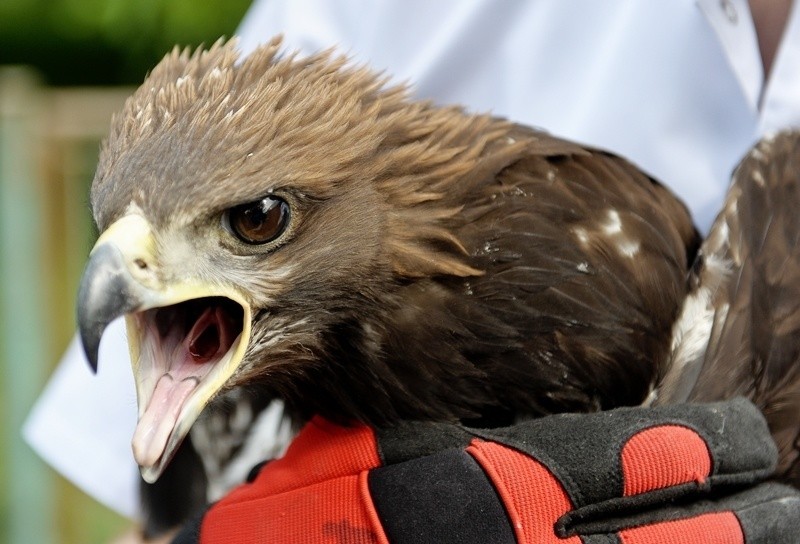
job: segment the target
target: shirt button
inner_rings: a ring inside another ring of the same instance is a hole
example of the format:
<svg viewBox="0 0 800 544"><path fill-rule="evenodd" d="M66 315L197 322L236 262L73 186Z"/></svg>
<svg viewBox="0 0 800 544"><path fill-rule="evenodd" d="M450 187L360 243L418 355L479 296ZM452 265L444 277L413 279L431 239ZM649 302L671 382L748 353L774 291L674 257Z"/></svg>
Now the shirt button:
<svg viewBox="0 0 800 544"><path fill-rule="evenodd" d="M730 23L737 24L738 20L738 14L735 6L731 0L720 0L720 5Z"/></svg>

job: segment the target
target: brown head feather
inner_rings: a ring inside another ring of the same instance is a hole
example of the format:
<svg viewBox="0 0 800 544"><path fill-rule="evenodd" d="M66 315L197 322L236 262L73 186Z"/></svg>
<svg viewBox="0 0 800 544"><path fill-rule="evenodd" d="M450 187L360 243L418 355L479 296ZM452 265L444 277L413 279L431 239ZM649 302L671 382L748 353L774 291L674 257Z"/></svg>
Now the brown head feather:
<svg viewBox="0 0 800 544"><path fill-rule="evenodd" d="M348 65L347 59L328 51L306 59L279 55L280 41L277 37L239 63L235 41L218 42L206 51L173 50L154 70L114 119L110 133L104 145L92 192L92 203L101 229L115 219L131 201L152 212L157 225L182 214L191 217L200 201L207 210L218 211L288 185L321 200L335 194L341 182L369 184L381 195L377 204L392 209L385 224L388 255L397 273L412 276L439 274L465 276L482 273L466 263L464 248L442 224L460 210L442 197L453 190L452 183L476 168L488 143L508 131L510 125L487 116L467 117L459 108L435 108L427 103L409 102L405 87L386 87L387 79L365 68ZM170 189L169 200L162 197L166 183Z"/></svg>

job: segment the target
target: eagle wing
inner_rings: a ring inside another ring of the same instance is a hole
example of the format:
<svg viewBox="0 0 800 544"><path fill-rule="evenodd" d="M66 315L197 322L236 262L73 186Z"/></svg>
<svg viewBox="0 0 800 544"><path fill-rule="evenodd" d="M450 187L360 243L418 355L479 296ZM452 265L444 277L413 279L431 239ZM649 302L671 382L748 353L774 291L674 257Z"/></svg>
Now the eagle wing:
<svg viewBox="0 0 800 544"><path fill-rule="evenodd" d="M667 360L670 330L686 292L686 275L699 241L685 206L669 191L630 162L605 151L585 147L519 125L488 147L478 167L448 188L444 205L461 209L448 227L464 247L469 266L483 273L462 278L446 277L410 285L404 294L403 321L391 319L391 333L399 339L388 343L398 360L388 366L395 368L405 360L418 366L413 371L428 378L462 358L488 375L493 397L522 414L540 415L553 412L594 410L641 403ZM419 308L415 318L408 318L409 308ZM446 343L440 339L456 337L458 341ZM422 382L412 390L425 390ZM436 296L447 301L431 303ZM469 392L476 398L485 393Z"/></svg>
<svg viewBox="0 0 800 544"><path fill-rule="evenodd" d="M750 398L763 412L780 450L779 475L800 486L800 286L800 254L797 249L800 238L800 132L784 132L760 142L752 149L736 169L725 203L698 255L690 279L692 287L674 331L670 368L658 392L658 403L723 400L738 396Z"/></svg>

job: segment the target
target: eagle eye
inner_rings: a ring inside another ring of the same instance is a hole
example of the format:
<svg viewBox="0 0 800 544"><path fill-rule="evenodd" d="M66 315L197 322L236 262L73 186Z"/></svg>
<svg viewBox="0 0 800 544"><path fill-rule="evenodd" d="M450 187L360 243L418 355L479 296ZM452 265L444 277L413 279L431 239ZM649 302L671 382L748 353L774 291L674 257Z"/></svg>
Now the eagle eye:
<svg viewBox="0 0 800 544"><path fill-rule="evenodd" d="M284 231L288 223L290 212L288 203L281 198L273 196L267 196L259 200L236 206L227 210L223 216L223 225L240 240L248 244L265 244L278 238Z"/></svg>

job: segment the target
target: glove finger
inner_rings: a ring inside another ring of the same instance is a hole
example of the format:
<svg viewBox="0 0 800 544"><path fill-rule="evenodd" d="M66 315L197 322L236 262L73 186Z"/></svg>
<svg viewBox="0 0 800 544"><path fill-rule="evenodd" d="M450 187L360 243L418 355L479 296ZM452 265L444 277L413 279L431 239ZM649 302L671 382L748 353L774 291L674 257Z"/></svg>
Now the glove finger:
<svg viewBox="0 0 800 544"><path fill-rule="evenodd" d="M629 408L591 414L551 416L517 425L512 428L475 432L480 436L508 445L542 462L564 486L576 511L588 509L588 515L595 516L600 511L613 512L621 508L642 508L658 502L707 491L718 486L744 485L762 481L775 470L777 451L763 417L756 407L742 398L727 402L703 405L680 405L657 408Z"/></svg>
<svg viewBox="0 0 800 544"><path fill-rule="evenodd" d="M564 537L580 535L584 544L597 544L611 542L623 544L688 544L699 542L710 544L795 544L800 533L800 492L794 488L774 483L765 483L757 486L719 498L708 499L685 504L674 504L633 515L581 523L562 528L558 535Z"/></svg>

